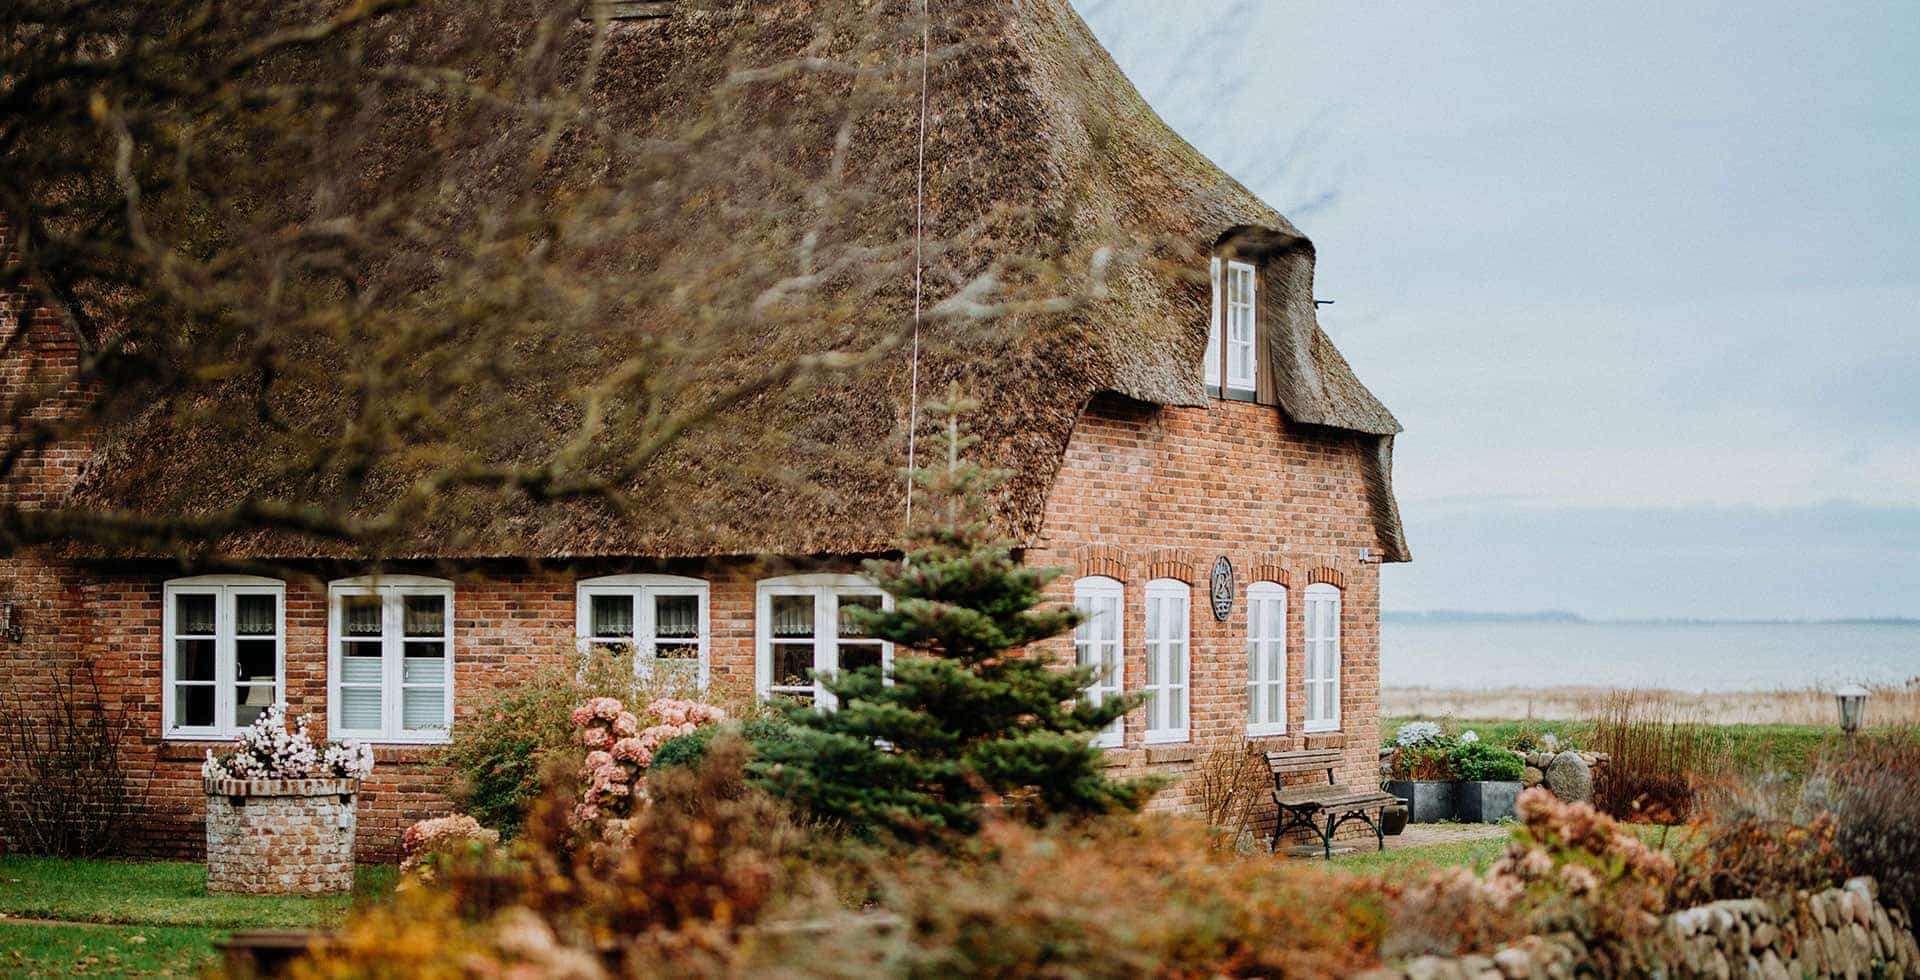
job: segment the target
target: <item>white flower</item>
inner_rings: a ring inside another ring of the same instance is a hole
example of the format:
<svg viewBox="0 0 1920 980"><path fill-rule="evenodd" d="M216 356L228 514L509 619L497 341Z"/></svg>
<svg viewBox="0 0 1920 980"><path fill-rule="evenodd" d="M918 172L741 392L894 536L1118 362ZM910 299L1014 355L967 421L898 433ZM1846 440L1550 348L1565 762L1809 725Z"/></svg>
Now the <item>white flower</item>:
<svg viewBox="0 0 1920 980"><path fill-rule="evenodd" d="M1462 733L1458 740L1462 745L1475 743L1479 741L1479 737L1476 732L1469 730Z"/></svg>
<svg viewBox="0 0 1920 980"><path fill-rule="evenodd" d="M1443 736L1441 728L1437 723L1420 721L1403 724L1396 733L1395 743L1402 747L1418 747L1436 743L1442 740Z"/></svg>

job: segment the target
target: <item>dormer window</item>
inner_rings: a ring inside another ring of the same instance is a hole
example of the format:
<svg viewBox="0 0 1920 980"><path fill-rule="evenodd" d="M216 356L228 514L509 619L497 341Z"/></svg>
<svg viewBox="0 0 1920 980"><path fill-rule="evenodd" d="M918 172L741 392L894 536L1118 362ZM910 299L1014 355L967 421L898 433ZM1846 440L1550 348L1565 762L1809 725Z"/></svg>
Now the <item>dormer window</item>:
<svg viewBox="0 0 1920 980"><path fill-rule="evenodd" d="M1257 268L1249 263L1215 258L1210 264L1213 299L1204 379L1209 388L1226 397L1254 398L1257 387L1258 359L1256 355Z"/></svg>

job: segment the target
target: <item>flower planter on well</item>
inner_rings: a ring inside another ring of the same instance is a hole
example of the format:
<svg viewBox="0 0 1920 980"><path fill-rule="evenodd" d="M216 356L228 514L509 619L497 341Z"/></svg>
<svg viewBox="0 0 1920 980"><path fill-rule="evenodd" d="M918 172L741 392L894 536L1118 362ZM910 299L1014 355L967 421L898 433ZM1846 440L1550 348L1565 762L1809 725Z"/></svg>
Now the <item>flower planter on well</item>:
<svg viewBox="0 0 1920 980"><path fill-rule="evenodd" d="M1385 791L1407 802L1410 823L1431 823L1452 819L1455 815L1456 797L1456 783L1449 781L1425 780L1396 780L1385 783Z"/></svg>
<svg viewBox="0 0 1920 980"><path fill-rule="evenodd" d="M1495 823L1505 818L1516 816L1517 798L1524 785L1518 781L1463 781L1457 784L1456 799L1456 815L1464 822Z"/></svg>
<svg viewBox="0 0 1920 980"><path fill-rule="evenodd" d="M207 779L203 780L207 798L207 888L210 893L243 894L331 894L351 891L354 878L355 803L361 781L348 778L268 779Z"/></svg>

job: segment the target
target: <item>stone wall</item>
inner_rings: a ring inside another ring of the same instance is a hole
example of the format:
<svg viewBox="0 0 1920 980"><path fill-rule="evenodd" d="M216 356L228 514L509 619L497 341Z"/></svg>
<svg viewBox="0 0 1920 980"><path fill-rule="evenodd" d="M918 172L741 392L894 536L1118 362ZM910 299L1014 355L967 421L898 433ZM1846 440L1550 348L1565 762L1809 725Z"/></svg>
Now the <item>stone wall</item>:
<svg viewBox="0 0 1920 980"><path fill-rule="evenodd" d="M300 780L206 780L207 891L228 894L331 894L351 891L354 879L355 804L359 782L349 779L308 779Z"/></svg>
<svg viewBox="0 0 1920 980"><path fill-rule="evenodd" d="M1667 975L1677 978L1716 978L1720 980L1786 980L1805 977L1884 978L1920 977L1920 952L1909 919L1898 909L1881 904L1872 878L1855 878L1841 888L1774 901L1754 899L1720 901L1674 913L1666 919L1663 938L1669 945ZM1573 934L1533 937L1488 956L1422 957L1400 968L1375 971L1368 980L1525 980L1593 975L1596 969L1585 943Z"/></svg>

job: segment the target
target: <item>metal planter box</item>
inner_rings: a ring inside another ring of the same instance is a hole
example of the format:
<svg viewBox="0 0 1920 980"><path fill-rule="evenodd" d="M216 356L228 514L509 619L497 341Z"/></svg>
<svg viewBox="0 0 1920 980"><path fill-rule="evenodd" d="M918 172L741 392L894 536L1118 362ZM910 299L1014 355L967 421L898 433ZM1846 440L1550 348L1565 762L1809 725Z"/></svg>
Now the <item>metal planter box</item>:
<svg viewBox="0 0 1920 980"><path fill-rule="evenodd" d="M1456 811L1456 783L1451 781L1417 780L1387 781L1385 788L1387 792L1407 802L1410 823L1432 823L1453 819Z"/></svg>
<svg viewBox="0 0 1920 980"><path fill-rule="evenodd" d="M1464 781L1459 783L1456 795L1456 812L1458 819L1465 822L1496 823L1505 818L1516 816L1517 798L1524 785L1517 781Z"/></svg>

